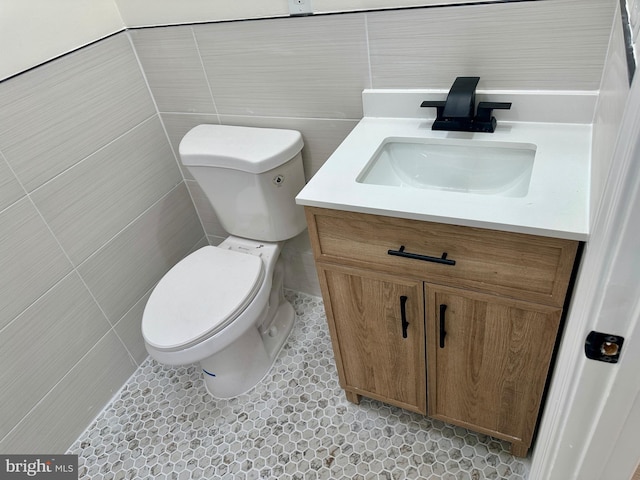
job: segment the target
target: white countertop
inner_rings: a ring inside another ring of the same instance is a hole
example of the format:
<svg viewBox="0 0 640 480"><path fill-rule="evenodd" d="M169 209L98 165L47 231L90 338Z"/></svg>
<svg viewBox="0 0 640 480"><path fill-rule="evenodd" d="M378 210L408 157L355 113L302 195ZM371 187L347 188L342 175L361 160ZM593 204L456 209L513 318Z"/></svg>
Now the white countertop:
<svg viewBox="0 0 640 480"><path fill-rule="evenodd" d="M296 197L297 203L302 205L500 230L576 240L586 241L589 233L589 197L591 146L591 125L574 123L536 123L499 121L495 133L479 133L431 131L433 119L364 117L361 121ZM440 139L454 138L535 144L537 148L528 194L523 197L505 197L447 191L377 185L356 182L357 178L382 142L389 137L435 138Z"/></svg>

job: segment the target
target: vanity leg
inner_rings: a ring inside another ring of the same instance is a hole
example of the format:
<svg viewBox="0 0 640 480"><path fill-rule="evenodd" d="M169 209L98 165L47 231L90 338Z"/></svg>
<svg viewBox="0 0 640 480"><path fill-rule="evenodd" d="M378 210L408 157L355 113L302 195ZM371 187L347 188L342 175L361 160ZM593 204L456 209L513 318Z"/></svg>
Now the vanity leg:
<svg viewBox="0 0 640 480"><path fill-rule="evenodd" d="M348 401L357 405L359 405L361 397L361 396L355 393L349 391L345 391L345 395Z"/></svg>
<svg viewBox="0 0 640 480"><path fill-rule="evenodd" d="M522 443L515 443L515 442L511 444L511 446L510 453L515 456L523 458L527 456L528 451L528 447L526 444Z"/></svg>

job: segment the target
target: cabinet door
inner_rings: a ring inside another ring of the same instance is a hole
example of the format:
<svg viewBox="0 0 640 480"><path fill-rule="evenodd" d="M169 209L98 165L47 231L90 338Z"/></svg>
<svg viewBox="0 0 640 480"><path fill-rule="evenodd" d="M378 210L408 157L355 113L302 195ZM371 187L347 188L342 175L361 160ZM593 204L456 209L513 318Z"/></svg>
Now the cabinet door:
<svg viewBox="0 0 640 480"><path fill-rule="evenodd" d="M360 270L320 267L319 271L324 295L325 306L342 388L354 397L363 395L421 413L426 414L426 378L423 289L422 282L406 281L400 278L379 275Z"/></svg>
<svg viewBox="0 0 640 480"><path fill-rule="evenodd" d="M530 445L554 347L562 309L445 287L426 285L429 388L428 392L430 416L510 441L514 444L511 452L523 454Z"/></svg>

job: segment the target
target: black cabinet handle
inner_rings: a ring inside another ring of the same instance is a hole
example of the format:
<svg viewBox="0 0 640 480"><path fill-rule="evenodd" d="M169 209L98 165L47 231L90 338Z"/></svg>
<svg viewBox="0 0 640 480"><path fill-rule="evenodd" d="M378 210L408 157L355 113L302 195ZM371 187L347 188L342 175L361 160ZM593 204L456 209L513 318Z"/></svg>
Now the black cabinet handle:
<svg viewBox="0 0 640 480"><path fill-rule="evenodd" d="M409 325L409 324L406 318L406 303L409 297L405 296L401 296L400 298L401 320L402 334L403 338L407 338L407 329Z"/></svg>
<svg viewBox="0 0 640 480"><path fill-rule="evenodd" d="M455 260L447 259L447 252L444 252L441 257L435 257L412 253L405 251L404 245L397 250L388 250L388 254L390 255L413 259L448 265L452 266L456 264Z"/></svg>
<svg viewBox="0 0 640 480"><path fill-rule="evenodd" d="M441 304L440 307L440 325L439 340L439 344L440 348L444 348L445 346L445 339L446 335L445 326L445 314L447 306L446 304Z"/></svg>

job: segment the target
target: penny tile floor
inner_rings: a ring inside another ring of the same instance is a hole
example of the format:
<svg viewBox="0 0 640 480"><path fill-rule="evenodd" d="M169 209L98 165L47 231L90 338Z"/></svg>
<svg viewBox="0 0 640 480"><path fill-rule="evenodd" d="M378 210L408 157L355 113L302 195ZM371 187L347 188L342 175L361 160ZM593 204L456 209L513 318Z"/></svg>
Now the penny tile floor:
<svg viewBox="0 0 640 480"><path fill-rule="evenodd" d="M148 358L111 402L66 453L79 454L79 478L97 480L124 479L355 479L426 479L469 480L502 479L526 480L531 460L510 456L507 443L366 398L358 406L347 402L339 385L321 298L288 291L287 296L298 314L292 333L267 377L250 392L228 400L213 399L205 390L198 366L165 367Z"/></svg>

